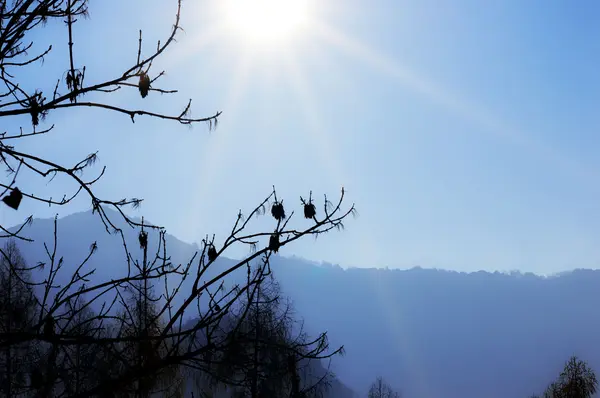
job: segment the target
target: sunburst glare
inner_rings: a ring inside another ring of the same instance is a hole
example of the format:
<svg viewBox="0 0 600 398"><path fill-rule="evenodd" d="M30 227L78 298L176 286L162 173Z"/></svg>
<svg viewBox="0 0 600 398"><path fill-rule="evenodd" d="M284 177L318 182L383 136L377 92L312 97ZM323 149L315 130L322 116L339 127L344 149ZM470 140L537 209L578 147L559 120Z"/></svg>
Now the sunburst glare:
<svg viewBox="0 0 600 398"><path fill-rule="evenodd" d="M307 24L309 20L309 9L307 0L256 0L252 1L242 0L227 0L223 2L224 22L230 29L251 44L265 44L285 41L301 31Z"/></svg>

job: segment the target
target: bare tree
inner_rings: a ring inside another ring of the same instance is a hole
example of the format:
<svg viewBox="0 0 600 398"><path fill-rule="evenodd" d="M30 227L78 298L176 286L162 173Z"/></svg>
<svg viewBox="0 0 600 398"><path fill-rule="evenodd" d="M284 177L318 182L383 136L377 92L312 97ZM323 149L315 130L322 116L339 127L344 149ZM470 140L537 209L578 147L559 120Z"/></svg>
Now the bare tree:
<svg viewBox="0 0 600 398"><path fill-rule="evenodd" d="M583 361L574 356L566 362L563 370L557 380L548 386L544 394L544 398L588 398L593 396L597 390L598 382L594 371Z"/></svg>
<svg viewBox="0 0 600 398"><path fill-rule="evenodd" d="M98 380L103 358L100 345L86 343L80 344L59 346L57 357L57 376L66 395L76 395L94 385ZM63 320L60 327L66 335L76 337L80 336L91 338L106 336L100 322L96 319L96 315L81 295L72 302L67 303L64 310L74 316Z"/></svg>
<svg viewBox="0 0 600 398"><path fill-rule="evenodd" d="M310 196L297 202L304 217L296 221L295 212L285 209L275 190L246 214L239 212L227 237L220 241L207 235L197 253L184 264L172 263L167 250L164 229L132 220L123 210L125 206L140 206L141 198L115 200L99 197L95 192L95 183L103 176L105 168L97 175L85 178L85 173L97 160L96 153L85 156L72 166L39 154L29 153L22 143L44 134L52 134L55 126L49 123L54 113L82 107L126 115L133 122L143 116L186 124L207 123L210 130L216 126L220 111L199 119L190 116L191 100L186 102L179 114L167 114L140 108L123 108L110 103L120 90L137 89L142 99L153 93L173 94L177 91L159 87L159 80L165 73L152 70L153 62L173 44L180 29L181 0L174 1L174 23L169 35L147 53L140 30L137 54L132 54L133 63L123 65L121 73L91 82L86 77L86 67L77 60L73 26L88 15L88 0L0 0L0 118L7 120L27 116L31 122L15 131L5 131L0 134L0 160L9 172L0 184L2 201L17 212L23 200L36 201L52 206L65 206L81 195L86 196L108 232L118 234L122 240L125 274L104 280L94 277L95 269L91 260L98 247L92 241L87 256L71 269L59 254L58 224L55 218L53 241L43 243L47 259L26 269L36 277L22 282L32 291L33 310L28 328L4 327L0 332L0 349L12 360L15 347L37 347L28 372L15 383L4 381L11 394L17 386L27 395L45 397L148 396L165 388L175 396L182 390L162 381L176 379L183 369L212 370L210 356L226 352L235 341L218 331L225 316L235 309L243 308L244 298L257 289L271 272L270 257L289 243L307 236L317 236L342 227L345 219L355 211L353 205L345 207L343 188L338 201L332 204L326 195L320 209ZM46 74L38 73L39 82L25 82L20 71L38 66L60 42L52 43L36 54L33 39L52 22L64 22L64 37L68 39L63 74L47 81ZM31 173L51 183L57 178L66 178L76 184L73 192L64 192L59 199L45 196L34 189L18 188L22 173ZM1 237L29 241L25 228L32 219L30 215L20 227L10 229L0 224ZM137 260L123 231L127 228L137 230L144 260ZM253 221L269 209L275 225L267 231L254 229ZM224 261L231 247L247 245L251 253L239 261ZM247 269L248 278L225 289L225 280L238 271ZM107 209L114 208L120 216L116 220ZM205 337L202 344L196 343L199 332ZM14 368L10 368L3 374L12 376ZM4 306L4 317L11 306ZM241 324L245 315L235 319ZM97 359L89 364L92 353Z"/></svg>
<svg viewBox="0 0 600 398"><path fill-rule="evenodd" d="M37 313L37 308L32 289L29 283L30 279L29 270L14 240L9 239L0 251L0 332L9 334L17 331L30 330L34 325ZM21 395L26 388L27 374L35 359L37 346L33 340L3 347L0 362L1 371L0 376L0 391L9 397Z"/></svg>
<svg viewBox="0 0 600 398"><path fill-rule="evenodd" d="M196 381L218 390L222 385L237 397L321 397L326 393L333 375L330 371L321 366L321 360L327 360L335 355L343 353L343 347L330 351L326 332L311 339L303 331L303 324L296 319L291 303L282 297L279 286L269 274L267 281L255 286L237 313L226 319L221 330L227 337L229 345L225 351L211 357L213 368L209 378L202 377L205 373L196 374Z"/></svg>
<svg viewBox="0 0 600 398"><path fill-rule="evenodd" d="M109 230L119 230L103 210L106 205L117 209L130 226L138 225L120 209L129 205L137 206L142 202L138 198L113 200L99 198L94 191L94 185L104 173L105 168L96 176L87 179L83 178L83 172L97 161L97 153L85 156L74 165L67 165L48 158L41 154L34 154L18 149L21 143L43 134L51 134L56 125L47 123L53 113L82 107L127 115L134 123L136 116L163 119L189 125L206 121L211 129L216 126L220 111L206 117L196 118L190 116L191 100L183 104L181 113L173 115L141 109L128 109L111 104L111 99L120 91L126 89L139 90L141 97L146 98L150 93L173 94L178 91L159 87L159 81L165 71L153 72L152 63L173 44L180 29L181 0L176 2L175 22L168 37L161 41L146 55L141 30L137 39L139 44L137 54L132 54L133 63L114 61L123 65L122 73L114 76L106 76L104 80L91 82L86 79L86 66L79 63L76 56L75 37L73 26L88 15L88 0L13 0L0 2L0 106L0 118L6 119L29 114L31 122L29 127L25 126L14 132L6 131L0 133L0 160L9 171L9 179L0 183L4 204L18 210L22 199L38 201L52 205L65 206L81 194L87 196ZM30 93L25 87L32 86L23 80L21 71L41 64L52 50L60 46L62 42L48 44L47 48L38 53L32 53L35 48L33 39L41 29L48 29L47 25L54 21L64 21L68 52L64 73L52 80L39 72L40 80L32 85L39 87ZM57 199L18 188L19 175L27 172L52 181L58 176L66 177L75 183L75 190ZM7 235L15 234L4 229Z"/></svg>
<svg viewBox="0 0 600 398"><path fill-rule="evenodd" d="M137 261L131 253L127 252L130 266L125 277L91 283L90 277L95 270L87 264L98 246L93 243L88 255L69 276L61 278L65 263L63 258L56 258L58 229L55 219L54 246L46 246L48 262L34 266L41 276L41 282L30 282L42 289L35 299L39 311L30 331L9 331L0 334L0 348L33 342L43 344L44 350L36 368L41 374L31 374L31 390L37 395L52 396L123 396L140 395L140 387L149 376L158 381L158 375L188 368L211 372L210 356L225 352L236 340L219 332L223 318L237 308L243 308L244 298L257 289L271 272L270 257L288 243L309 235L318 235L340 227L342 222L353 210L341 211L344 191L335 207L325 201L322 218L313 217L312 224L302 231L287 227L294 214L281 218L281 202L275 199L275 192L245 217L240 213L229 237L217 247L215 240L204 240L202 248L187 264L172 264L168 255L164 231L151 235L142 230L139 235L139 240L145 254L142 262ZM112 366L102 377L85 384L79 394L69 392L59 365L60 355L66 355L65 347L86 345L106 358ZM220 257L235 244L245 244L253 248L249 256L209 275L210 266L221 263ZM100 310L84 322L97 325L98 333L74 333L67 325L72 324L83 309L95 304ZM277 224L272 232L244 233L251 220L264 213L271 200L271 215ZM145 310L139 306L147 297L154 303L150 322L134 323ZM235 283L229 288L225 288L225 280L232 272L247 269L247 280ZM154 256L148 256L148 244L150 235L159 241ZM160 287L160 293L155 296L146 295L140 285ZM143 360L135 361L130 347L144 347ZM319 342L316 353L324 353L329 347ZM139 288L135 303L130 300L134 288ZM79 299L86 299L85 306L71 305ZM201 333L205 339L199 345L194 337ZM244 314L235 320L241 324L245 318ZM56 282L61 279L69 282L62 284Z"/></svg>
<svg viewBox="0 0 600 398"><path fill-rule="evenodd" d="M155 293L153 282L149 275L148 250L147 242L142 244L143 257L141 268L142 280L130 283L127 287L121 302L121 313L116 324L119 330L117 336L128 339L112 346L113 358L111 362L112 368L117 367L122 372L126 371L133 367L141 368L151 365L156 359L167 355L170 348L168 339L154 345L150 338L158 338L165 323L158 313L158 303L160 299ZM124 384L119 394L124 397L148 397L155 393L159 393L166 396L172 396L182 390L183 384L182 369L175 364L163 367L156 372L146 374L129 384ZM145 237L143 229L139 237Z"/></svg>
<svg viewBox="0 0 600 398"><path fill-rule="evenodd" d="M368 398L400 398L400 393L395 391L382 377L377 377L377 379L372 383L368 393Z"/></svg>

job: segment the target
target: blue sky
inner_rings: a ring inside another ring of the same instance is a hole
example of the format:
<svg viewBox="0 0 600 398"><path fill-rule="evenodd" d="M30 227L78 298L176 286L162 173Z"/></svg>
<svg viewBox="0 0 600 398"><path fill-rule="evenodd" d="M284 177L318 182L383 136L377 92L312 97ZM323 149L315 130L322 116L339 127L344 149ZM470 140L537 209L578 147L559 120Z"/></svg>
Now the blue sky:
<svg viewBox="0 0 600 398"><path fill-rule="evenodd" d="M275 185L287 204L295 203L309 192L335 196L344 185L349 199L357 204L360 217L348 221L346 230L295 244L283 252L347 266L432 267L461 270L520 270L546 273L600 265L600 166L597 154L600 149L600 72L600 5L592 1L567 2L517 1L386 1L331 0L325 5L312 1L308 25L283 42L246 42L242 36L221 26L223 13L216 2L184 0L183 34L155 68L168 70L161 86L181 90L173 97L152 94L144 100L134 91L113 96L110 103L177 112L191 96L194 116L207 116L222 109L218 130L209 133L205 125L189 127L139 117L134 125L126 117L95 110L50 113L47 122L58 126L53 134L21 144L21 148L71 163L98 149L101 163L108 167L105 179L97 186L101 195L115 199L134 196L146 199L138 214L166 226L169 232L188 242L200 241L207 233L224 239L238 209L249 210ZM79 22L75 50L87 66L89 82L119 73L135 59L138 29L142 28L149 48L168 34L175 8L175 1L104 1L91 3L91 19ZM66 68L65 49L59 47L40 69L39 65L23 74L28 83L49 91ZM89 209L88 201L81 201L64 210L25 203L19 213L0 207L2 224L15 224L29 212L42 217ZM70 185L62 181L40 186L36 179L24 178L21 184L55 192ZM38 35L40 41L56 39L66 42L65 32L52 25ZM5 124L13 129L26 119L15 119Z"/></svg>

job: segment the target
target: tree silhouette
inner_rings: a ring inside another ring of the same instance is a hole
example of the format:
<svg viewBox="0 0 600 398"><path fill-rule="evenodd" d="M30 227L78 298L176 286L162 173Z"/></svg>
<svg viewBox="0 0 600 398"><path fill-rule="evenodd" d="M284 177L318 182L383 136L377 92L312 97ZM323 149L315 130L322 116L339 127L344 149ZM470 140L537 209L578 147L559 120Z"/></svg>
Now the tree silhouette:
<svg viewBox="0 0 600 398"><path fill-rule="evenodd" d="M30 330L34 325L37 313L37 308L32 288L29 283L30 279L29 271L14 240L9 239L0 251L0 332L8 334L24 330ZM29 370L34 365L38 347L32 340L4 346L0 355L1 378L0 391L7 396L16 396L26 390Z"/></svg>
<svg viewBox="0 0 600 398"><path fill-rule="evenodd" d="M94 191L94 185L104 173L105 168L95 177L84 179L83 172L97 161L97 153L85 156L74 165L61 164L44 156L19 149L21 143L41 135L52 134L56 125L46 123L54 112L70 110L83 107L127 115L134 123L137 116L165 119L188 125L205 122L212 128L216 127L220 111L207 117L195 118L190 116L191 100L184 104L182 112L174 115L140 109L128 109L111 104L113 96L126 89L138 89L143 99L152 93L173 94L178 91L159 88L159 81L165 71L153 72L153 62L173 44L180 29L181 0L176 3L175 22L169 35L146 55L141 30L138 39L138 51L133 63L128 64L115 60L116 64L123 64L122 73L98 81L88 82L85 65L80 64L76 56L74 25L88 14L88 0L16 0L0 2L0 81L3 87L0 91L0 119L13 118L28 114L31 120L30 127L21 127L18 132L3 132L0 136L0 160L9 170L9 181L0 182L4 204L16 210L23 200L39 201L52 205L65 206L81 194L87 195L91 201L92 208L98 213L109 230L118 229L104 210L105 205L116 208L129 225L138 225L120 209L129 205L137 206L142 202L138 198L113 200L99 198ZM50 52L61 46L62 42L50 43L46 49L36 54L33 38L39 38L39 31L47 28L47 21L64 21L68 37L66 71L55 79L39 73L39 81L28 85L20 71L43 63ZM71 193L65 192L61 199L55 199L18 187L19 175L28 172L52 182L58 176L66 177L75 183L76 189ZM24 88L29 86L43 87L31 92ZM3 231L10 236L15 232Z"/></svg>
<svg viewBox="0 0 600 398"><path fill-rule="evenodd" d="M596 376L593 370L583 361L573 355L565 364L564 368L557 380L550 384L544 393L544 398L587 398L591 397L596 393L598 384ZM534 394L531 398L538 398Z"/></svg>
<svg viewBox="0 0 600 398"><path fill-rule="evenodd" d="M151 234L141 229L139 240L144 249L143 261L138 261L131 251L127 251L127 276L95 282L90 281L95 269L88 265L98 246L93 243L89 252L63 284L56 282L64 269L65 260L57 255L58 222L55 218L54 246L46 245L48 261L33 266L41 282L34 280L29 283L39 291L34 297L37 312L30 329L0 332L0 349L23 344L40 344L40 355L30 373L29 392L37 396L145 396L170 384L152 384L162 379L174 382L185 369L193 369L210 374L212 370L211 356L219 357L239 341L222 332L223 319L233 312L231 330L241 330L253 302L248 300L271 273L270 260L273 253L289 243L306 236L318 235L339 227L352 210L340 212L343 196L332 209L326 200L322 218L313 220L314 224L303 230L290 229L287 225L293 216L293 211L285 221L277 220L274 232L243 233L250 221L264 212L269 199L275 198L275 191L246 218L239 214L232 233L218 249L216 257L208 255L208 249L216 246L214 239L204 241L202 249L186 264L172 264L167 253L165 231ZM324 357L332 354L322 336L311 343L317 348L310 348L310 342L295 345L296 359ZM235 243L245 244L255 248L249 256L208 273L212 266L220 264L223 253ZM75 364L86 364L73 358L64 359L76 347L98 353L92 374L87 376L85 368L75 371ZM225 288L225 278L236 271L247 269L247 279ZM148 254L150 244L158 239L154 256ZM98 308L97 312L81 313L92 305ZM82 323L90 326L78 331L72 327ZM278 238L278 247L272 245L273 235ZM153 287L160 287L155 296L151 292ZM200 334L204 337L198 344L196 337ZM261 340L260 346L269 347ZM185 321L193 316L194 322Z"/></svg>
<svg viewBox="0 0 600 398"><path fill-rule="evenodd" d="M289 397L298 398L321 397L327 390L333 374L328 370L321 367L321 361L343 353L343 346L330 352L326 332L311 340L303 331L302 324L296 320L291 303L282 297L279 286L274 279L270 278L266 282L258 285L250 292L239 312L226 319L221 330L229 342L227 350L222 351L219 356L212 356L212 379L197 379L198 383L217 391L223 387L237 397Z"/></svg>
<svg viewBox="0 0 600 398"><path fill-rule="evenodd" d="M400 398L400 393L393 390L393 389L382 377L378 377L371 385L368 394L368 398Z"/></svg>
<svg viewBox="0 0 600 398"><path fill-rule="evenodd" d="M69 395L76 395L93 385L97 379L98 367L102 354L99 346L94 344L84 343L80 344L60 346L57 363L59 367L60 378L65 391ZM68 304L65 310L74 315L66 320L62 326L65 334L73 336L99 337L103 335L102 326L95 318L95 314L86 303L82 297L77 297L76 301Z"/></svg>
<svg viewBox="0 0 600 398"><path fill-rule="evenodd" d="M181 0L174 1L174 23L169 35L147 54L142 32L136 37L138 48L132 63L109 60L122 67L121 73L90 82L84 65L76 58L77 38L73 27L88 16L88 0L15 0L0 2L0 119L20 121L24 115L29 121L17 131L5 131L0 134L0 161L9 172L0 185L2 201L9 208L20 212L22 201L36 201L52 206L67 206L77 197L85 195L108 233L120 235L124 254L124 274L103 280L95 277L94 255L99 247L92 241L86 258L65 260L59 253L58 223L55 217L53 238L42 243L47 257L31 267L16 265L7 273L11 290L17 276L22 291L18 295L4 294L0 335L0 350L3 354L2 389L12 396L18 392L31 396L81 397L100 396L147 396L159 391L177 394L180 375L185 369L211 372L210 356L227 352L236 340L218 333L224 317L244 305L245 297L257 289L271 272L269 259L288 244L308 236L317 236L342 227L345 219L355 211L353 205L346 207L344 189L335 204L325 196L322 204L301 199L295 204L304 216L296 218L292 207L285 208L275 189L260 203L244 215L241 210L234 219L230 234L221 241L207 235L197 252L184 264L171 263L163 227L134 220L125 214L125 206L139 207L142 199L134 198L116 200L99 197L94 184L104 175L105 166L98 175L86 176L86 172L97 160L97 153L81 157L80 161L70 165L51 159L44 153L32 153L24 143L54 133L55 125L50 123L53 114L83 107L128 116L133 123L138 116L161 119L187 125L207 122L209 130L215 128L221 111L200 119L190 116L191 100L183 104L181 113L171 114L114 105L113 98L123 90L138 90L142 101L155 93L173 94L177 91L159 87L159 80L165 73L153 71L153 63L170 48L180 30ZM53 77L41 72L24 79L23 68L39 68L49 53L63 44L61 38L37 54L34 39L39 40L50 21L64 22L65 35L68 39L63 75ZM75 183L75 189L56 198L46 196L35 186L19 186L23 173L35 175L49 184L62 177ZM2 239L14 238L16 242L33 241L25 234L32 219L31 215L16 229L0 225ZM13 327L17 315L10 312L17 297L27 298L24 327ZM250 248L250 254L238 261L228 262L224 257L233 247L242 245ZM143 254L143 260L137 259L124 233L135 229ZM274 225L266 230L255 229L253 220L266 214L273 216ZM250 276L244 281L225 288L225 279L245 268ZM18 276L21 269L31 274L32 280ZM238 324L243 324L246 313L234 318ZM202 331L204 344L197 344L196 337ZM8 249L1 252L5 259L11 259ZM118 217L111 215L109 208L116 209Z"/></svg>
<svg viewBox="0 0 600 398"><path fill-rule="evenodd" d="M126 372L133 368L142 369L153 364L158 358L167 355L169 348L168 340L160 341L150 340L159 336L164 324L158 312L157 304L159 300L154 291L153 282L149 275L148 250L147 244L142 244L143 258L140 271L143 279L130 284L121 305L121 314L116 324L119 330L118 335L129 339L112 346L113 353L117 354L111 362L112 366L116 365L121 372ZM119 396L143 398L158 393L168 396L175 396L183 387L183 380L181 369L176 366L166 366L153 373L145 374L130 384L124 384L119 392ZM142 242L146 237L143 230L140 234Z"/></svg>

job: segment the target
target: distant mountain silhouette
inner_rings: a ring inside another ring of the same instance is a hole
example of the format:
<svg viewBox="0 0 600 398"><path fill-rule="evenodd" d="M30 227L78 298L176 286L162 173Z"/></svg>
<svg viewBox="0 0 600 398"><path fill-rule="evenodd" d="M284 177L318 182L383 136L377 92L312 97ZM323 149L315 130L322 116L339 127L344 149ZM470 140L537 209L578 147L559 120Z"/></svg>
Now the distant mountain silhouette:
<svg viewBox="0 0 600 398"><path fill-rule="evenodd" d="M578 270L547 278L531 274L488 272L463 273L430 269L392 270L372 268L343 269L335 265L314 263L302 259L274 256L272 269L284 292L292 298L296 312L306 320L305 327L311 333L328 332L332 346L345 345L347 356L334 359L333 368L340 381L363 396L376 376L381 375L407 398L525 397L542 391L560 372L565 361L572 353L587 361L595 370L600 371L600 271ZM59 220L58 254L65 257L64 277L70 275L68 269L85 257L92 242L97 239L98 250L89 265L97 267L96 279L113 278L127 271L120 237L108 235L97 216L85 211ZM28 262L46 261L42 242L52 243L53 219L36 219L24 234L37 240L33 244L21 243ZM186 263L198 248L167 235L168 249L174 263ZM128 230L127 239L132 249L137 248L137 231ZM232 281L245 276L241 273L230 276ZM235 261L221 257L222 264ZM214 272L222 267L217 263Z"/></svg>

